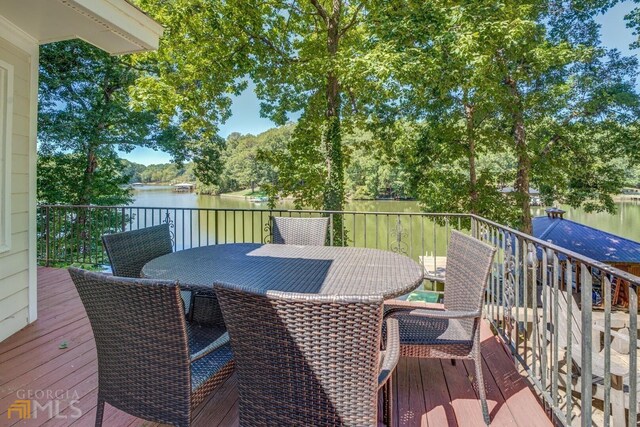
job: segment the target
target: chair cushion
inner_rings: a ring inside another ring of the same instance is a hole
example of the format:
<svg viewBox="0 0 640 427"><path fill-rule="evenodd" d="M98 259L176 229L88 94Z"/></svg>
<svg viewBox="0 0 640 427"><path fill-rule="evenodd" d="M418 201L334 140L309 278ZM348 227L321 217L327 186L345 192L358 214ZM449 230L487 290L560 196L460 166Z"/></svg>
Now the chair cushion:
<svg viewBox="0 0 640 427"><path fill-rule="evenodd" d="M191 368L191 380L192 392L194 392L209 380L212 376L216 376L222 371L227 369L229 365L233 360L233 355L230 344L228 343L218 349L192 363Z"/></svg>
<svg viewBox="0 0 640 427"><path fill-rule="evenodd" d="M215 376L223 370L228 368L228 366L233 359L233 356L230 344L226 344L218 349L203 357L197 360L191 364L191 387L194 392L212 377ZM191 323L187 324L189 341L189 350L192 355L203 349L217 339L226 332L225 328L204 326Z"/></svg>
<svg viewBox="0 0 640 427"><path fill-rule="evenodd" d="M469 333L470 328L462 323L465 320L455 319L435 319L399 314L395 316L398 320L400 329L400 342L402 346L406 344L413 345L419 344L430 345L463 344L472 345L472 338Z"/></svg>

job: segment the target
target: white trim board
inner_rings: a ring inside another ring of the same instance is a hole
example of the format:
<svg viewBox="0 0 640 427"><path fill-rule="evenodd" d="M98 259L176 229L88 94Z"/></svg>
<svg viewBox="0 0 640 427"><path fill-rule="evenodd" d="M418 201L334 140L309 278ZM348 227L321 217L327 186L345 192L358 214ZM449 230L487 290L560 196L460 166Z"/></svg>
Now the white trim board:
<svg viewBox="0 0 640 427"><path fill-rule="evenodd" d="M11 174L12 152L12 134L14 91L13 81L14 77L14 66L4 61L0 60L0 253L8 252L11 248L11 236L12 232L11 223Z"/></svg>

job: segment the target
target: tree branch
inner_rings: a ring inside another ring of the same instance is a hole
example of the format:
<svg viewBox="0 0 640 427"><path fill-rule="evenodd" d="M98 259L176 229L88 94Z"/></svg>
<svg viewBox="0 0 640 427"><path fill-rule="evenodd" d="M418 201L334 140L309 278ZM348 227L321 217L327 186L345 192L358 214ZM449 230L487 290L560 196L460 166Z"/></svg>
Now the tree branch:
<svg viewBox="0 0 640 427"><path fill-rule="evenodd" d="M326 24L328 24L329 18L329 16L326 10L320 4L318 0L310 0L311 3L315 8Z"/></svg>
<svg viewBox="0 0 640 427"><path fill-rule="evenodd" d="M357 7L353 14L351 19L349 23L340 31L340 36L342 36L357 23L357 19L359 14L363 8L364 6L364 2L361 2Z"/></svg>

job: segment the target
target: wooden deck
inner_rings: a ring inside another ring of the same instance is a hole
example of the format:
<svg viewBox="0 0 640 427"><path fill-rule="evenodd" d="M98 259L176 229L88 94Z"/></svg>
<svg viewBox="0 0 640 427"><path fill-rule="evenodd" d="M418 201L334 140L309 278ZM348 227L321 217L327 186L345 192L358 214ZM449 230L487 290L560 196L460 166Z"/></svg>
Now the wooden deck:
<svg viewBox="0 0 640 427"><path fill-rule="evenodd" d="M39 268L38 273L38 288L39 320L0 344L0 426L22 425L39 426L92 426L94 422L97 389L96 354L91 329L80 301L65 269ZM454 366L447 360L431 360L401 359L396 375L396 417L398 426L482 426L481 410L471 381L473 364L459 362ZM546 426L551 425L534 393L513 366L511 359L485 323L482 330L483 336L482 350L484 361L485 378L493 426ZM196 410L194 426L238 426L238 395L233 376ZM8 407L18 399L36 399L41 406L54 399L53 411L37 410L33 418L20 420L15 413L8 419ZM152 425L106 405L105 426L129 426Z"/></svg>

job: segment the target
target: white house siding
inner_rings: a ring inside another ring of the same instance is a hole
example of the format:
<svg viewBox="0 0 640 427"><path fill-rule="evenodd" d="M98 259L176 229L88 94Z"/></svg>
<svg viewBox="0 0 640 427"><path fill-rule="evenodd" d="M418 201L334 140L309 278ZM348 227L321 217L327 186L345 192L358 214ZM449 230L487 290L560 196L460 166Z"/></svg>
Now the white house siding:
<svg viewBox="0 0 640 427"><path fill-rule="evenodd" d="M36 160L35 147L36 143L35 122L37 95L37 72L38 50L37 43L15 28L8 28L0 15L0 60L13 66L13 96L12 133L9 139L11 150L10 208L11 212L11 235L10 250L0 253L0 342L36 319L37 308L36 302L35 215L35 168Z"/></svg>

